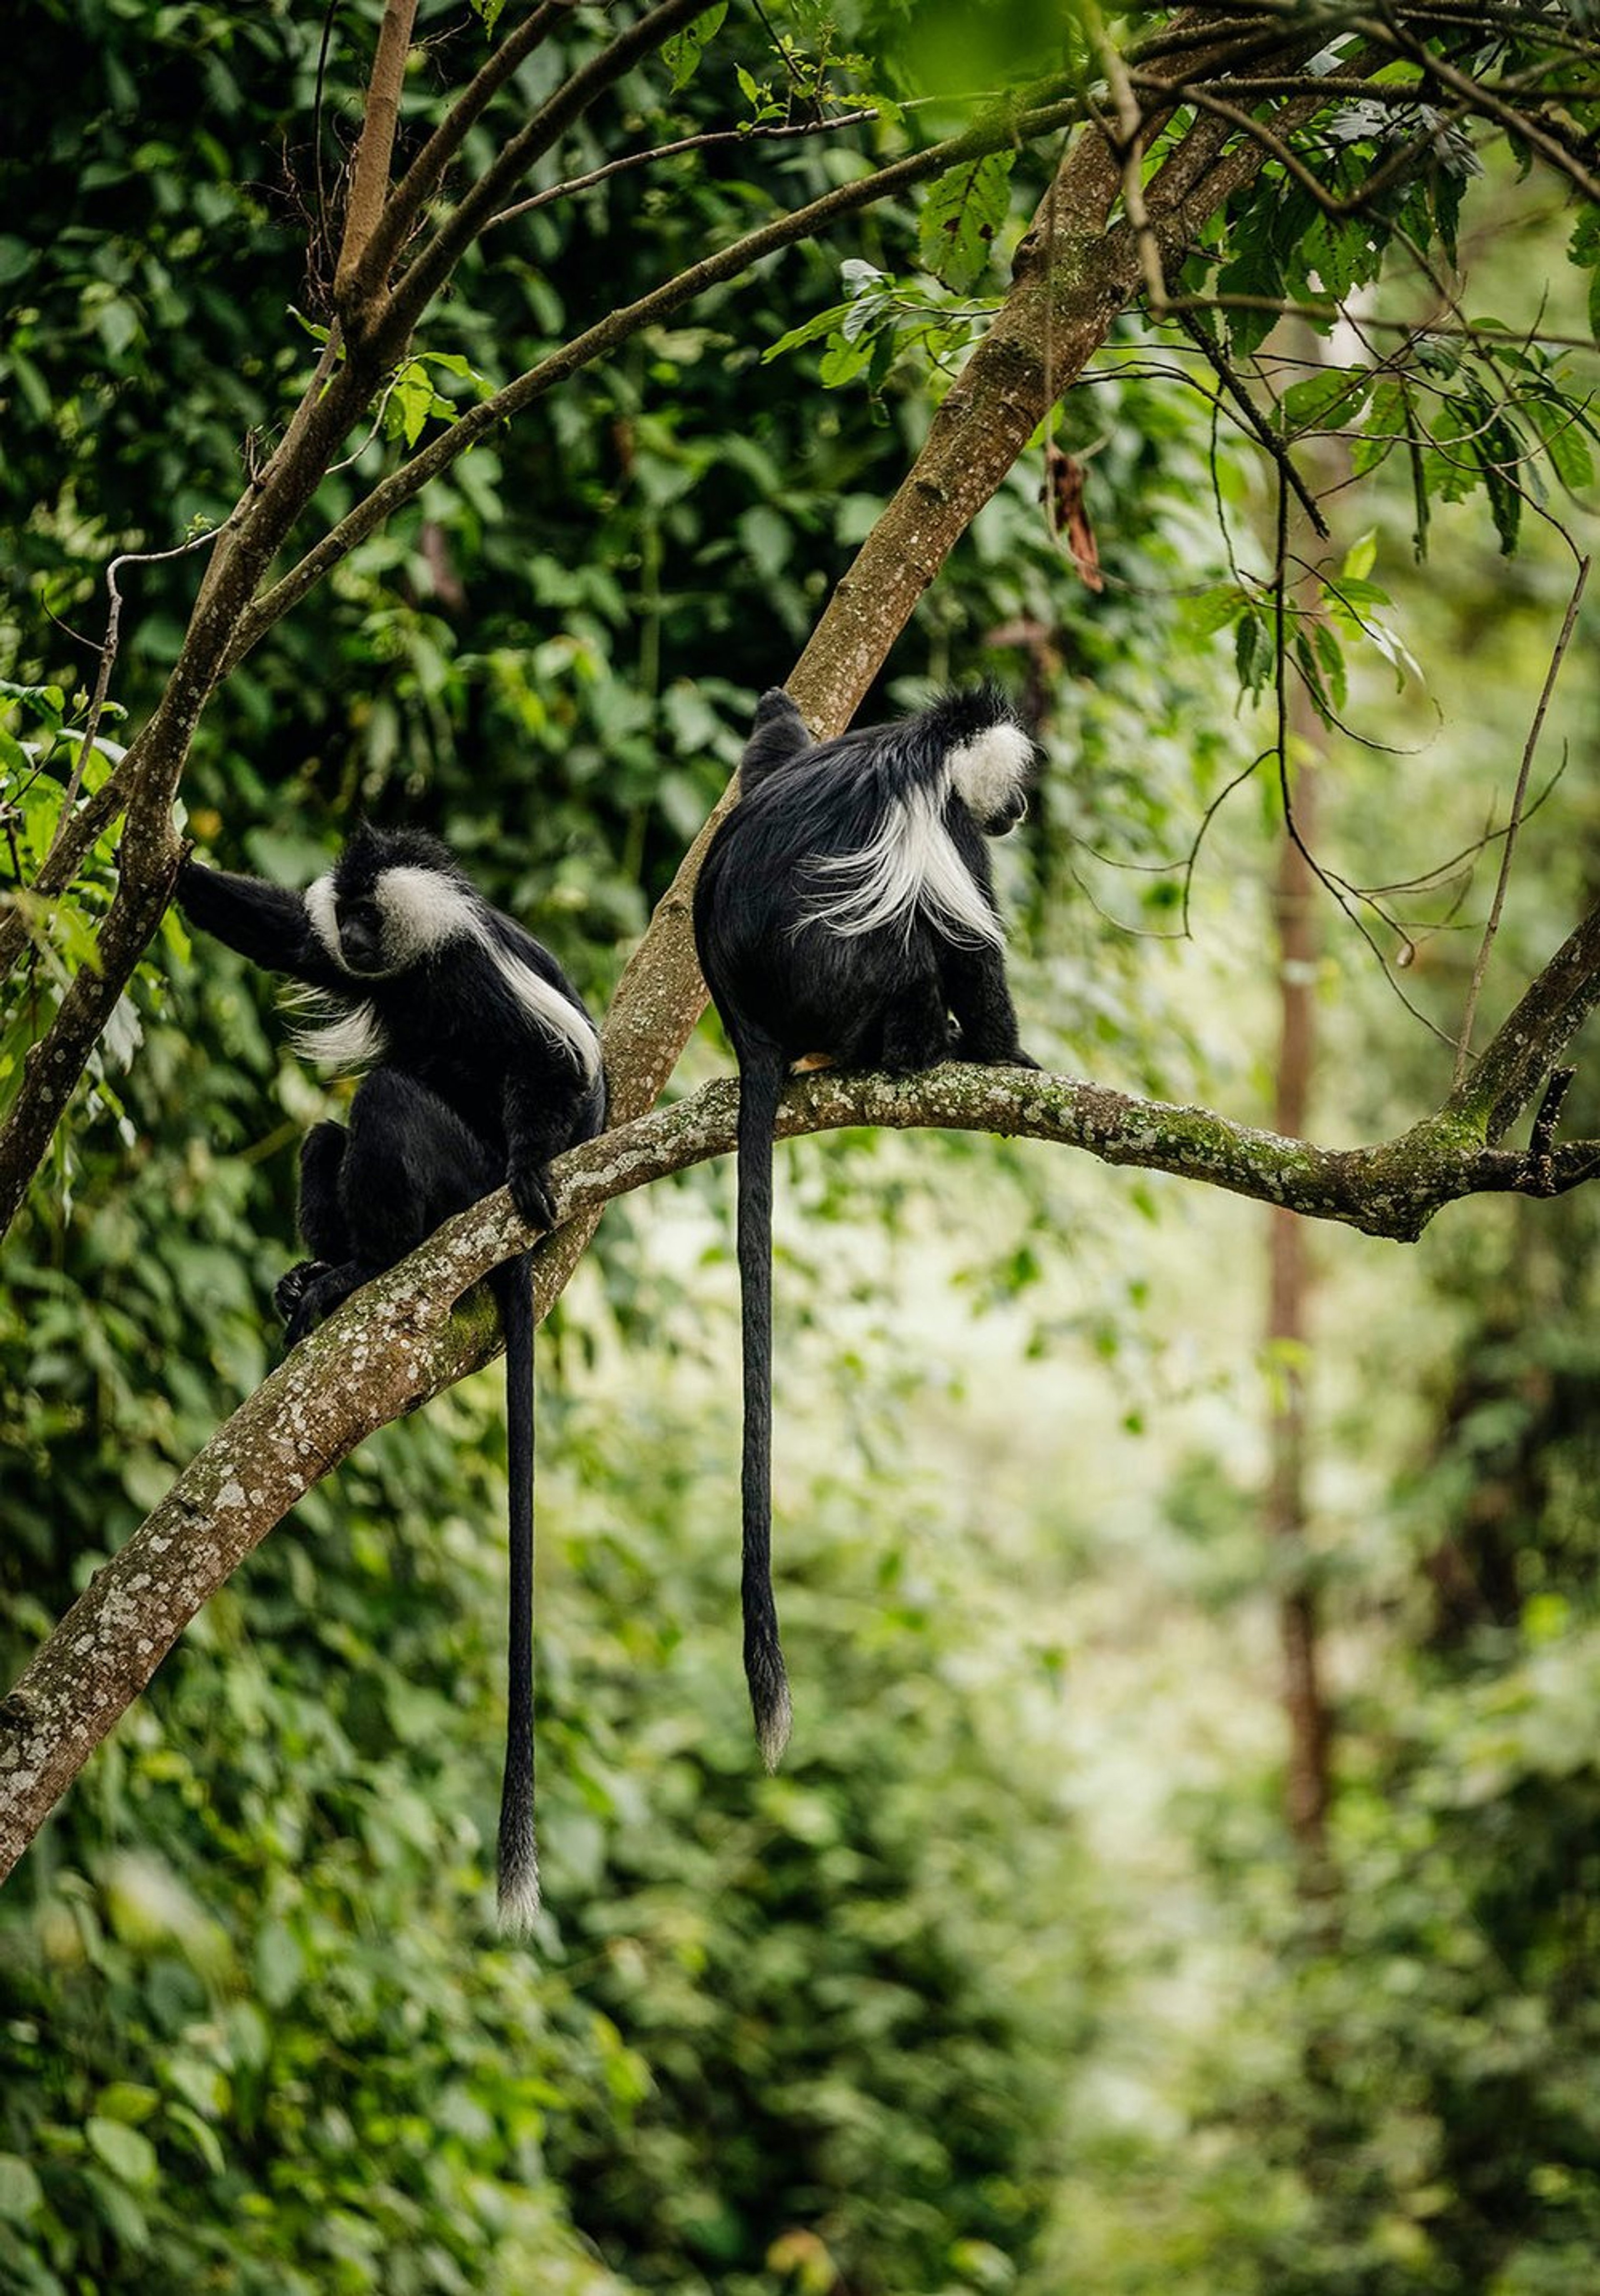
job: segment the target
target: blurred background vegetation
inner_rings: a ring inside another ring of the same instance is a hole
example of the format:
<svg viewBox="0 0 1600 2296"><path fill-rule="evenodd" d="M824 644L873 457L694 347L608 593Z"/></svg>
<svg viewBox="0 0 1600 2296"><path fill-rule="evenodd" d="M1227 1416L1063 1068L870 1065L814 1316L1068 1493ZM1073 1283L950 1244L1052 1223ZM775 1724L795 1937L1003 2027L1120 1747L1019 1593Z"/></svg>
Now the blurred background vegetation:
<svg viewBox="0 0 1600 2296"><path fill-rule="evenodd" d="M1456 1208L1414 1251L1338 1231L1315 1239L1314 1342L1288 1364L1263 1343L1266 1225L1255 1209L1046 1149L937 1138L810 1140L785 1152L779 1233L781 1595L798 1726L781 1775L761 1777L748 1747L736 1612L736 1341L729 1172L701 1170L615 1207L540 1346L540 1821L548 1905L537 1952L505 1950L484 1922L498 1770L504 1434L495 1373L382 1434L300 1507L200 1618L0 1898L0 2290L1041 2296L1568 2296L1592 2284L1600 2233L1600 1472L1593 1200ZM542 404L402 513L231 680L207 716L186 786L190 833L222 864L305 881L357 813L424 822L555 949L595 1003L735 761L754 693L780 677L924 429L952 340L850 373L825 336L765 361L785 333L837 304L842 263L915 275L915 207L875 211L831 246L794 249ZM1038 804L1005 858L1026 1039L1046 1063L1251 1118L1270 1115L1276 990L1270 888L1281 826L1268 775L1240 788L1202 848L1183 936L1182 865L1205 808L1260 750L1247 644L1218 626L1232 552L1259 565L1271 549L1266 476L1185 379L1181 358L1130 320L1063 412L1060 443L1081 460L1107 586L1079 581L1040 504L1043 463L1024 459L897 647L875 705L919 699L932 681L984 669L1040 711L1049 761ZM319 10L43 0L12 31L1 283L0 674L20 685L88 683L117 549L162 549L236 492L240 439L271 427L307 365ZM176 924L145 969L14 1238L0 1296L0 1656L6 1677L271 1361L268 1299L292 1255L294 1142L339 1095L286 1052L268 991L226 951L193 959ZM1408 472L1333 498L1343 551L1391 596L1417 668L1354 647L1344 716L1376 749L1335 731L1323 745L1322 849L1351 882L1391 883L1434 869L1502 809L1571 584L1559 537L1538 520L1514 558L1482 495L1438 509L1419 568ZM839 146L754 147L616 179L471 260L422 346L498 381L743 213L752 173L812 190L858 165ZM1310 1890L1285 1813L1276 1611L1284 1567L1262 1515L1268 1427L1287 1368L1312 1394L1308 1536L1334 1733L1326 1869ZM1331 904L1317 976L1316 1132L1330 1142L1397 1130L1448 1082L1448 1055ZM1490 1001L1545 958L1600 876L1592 642L1566 666ZM1581 333L1582 281L1563 264L1571 218L1547 186L1492 164L1471 186L1463 222L1483 308ZM1493 858L1398 904L1414 922L1407 993L1444 1026L1458 1012ZM136 724L176 652L193 562L134 568L116 692ZM628 82L607 117L570 139L567 173L648 136L663 68ZM482 37L464 14L414 60L420 119ZM373 11L332 45L326 116L348 140ZM677 100L726 116L734 62L706 62ZM1047 162L1024 154L988 298ZM726 1056L708 1028L680 1082L716 1073ZM1600 1129L1594 1078L1579 1074L1574 1128ZM894 72L904 10L868 26Z"/></svg>

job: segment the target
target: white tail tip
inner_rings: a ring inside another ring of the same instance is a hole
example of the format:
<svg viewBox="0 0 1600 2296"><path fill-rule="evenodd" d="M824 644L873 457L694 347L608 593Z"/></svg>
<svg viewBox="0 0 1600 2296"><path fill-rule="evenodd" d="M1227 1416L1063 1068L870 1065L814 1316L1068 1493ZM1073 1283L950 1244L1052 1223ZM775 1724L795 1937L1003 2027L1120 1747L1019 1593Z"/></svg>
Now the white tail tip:
<svg viewBox="0 0 1600 2296"><path fill-rule="evenodd" d="M775 1771L790 1740L792 1719L792 1701L785 1683L771 1710L758 1726L758 1743L766 1769L770 1773Z"/></svg>
<svg viewBox="0 0 1600 2296"><path fill-rule="evenodd" d="M542 1904L537 1864L535 1858L525 1870L514 1875L502 1875L496 1898L496 1926L503 1935L520 1939L530 1933Z"/></svg>

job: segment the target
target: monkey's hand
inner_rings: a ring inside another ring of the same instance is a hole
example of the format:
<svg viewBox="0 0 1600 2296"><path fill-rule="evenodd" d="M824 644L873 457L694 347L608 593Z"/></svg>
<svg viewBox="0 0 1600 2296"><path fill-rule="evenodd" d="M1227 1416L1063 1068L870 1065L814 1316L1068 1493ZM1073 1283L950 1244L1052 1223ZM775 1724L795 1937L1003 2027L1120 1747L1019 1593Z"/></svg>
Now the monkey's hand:
<svg viewBox="0 0 1600 2296"><path fill-rule="evenodd" d="M758 729L781 716L799 716L798 707L784 687L780 686L766 690L759 700L754 715L753 725Z"/></svg>
<svg viewBox="0 0 1600 2296"><path fill-rule="evenodd" d="M274 1307L280 1318L286 1324L292 1322L312 1283L329 1271L329 1263L308 1258L294 1265L279 1280L273 1292Z"/></svg>
<svg viewBox="0 0 1600 2296"><path fill-rule="evenodd" d="M376 1270L352 1262L341 1266L310 1259L298 1264L286 1274L275 1291L275 1304L285 1317L284 1348L286 1354L348 1300Z"/></svg>
<svg viewBox="0 0 1600 2296"><path fill-rule="evenodd" d="M543 1232L552 1230L557 1224L557 1217L549 1185L548 1168L546 1165L530 1163L515 1167L509 1172L507 1183L516 1210L529 1226Z"/></svg>

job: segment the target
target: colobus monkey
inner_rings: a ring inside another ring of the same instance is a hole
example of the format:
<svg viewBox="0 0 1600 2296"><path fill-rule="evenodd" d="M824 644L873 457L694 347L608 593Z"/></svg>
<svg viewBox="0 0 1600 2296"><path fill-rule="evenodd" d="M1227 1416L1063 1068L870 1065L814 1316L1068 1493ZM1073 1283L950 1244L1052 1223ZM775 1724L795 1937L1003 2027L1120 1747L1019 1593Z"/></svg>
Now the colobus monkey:
<svg viewBox="0 0 1600 2296"><path fill-rule="evenodd" d="M700 964L740 1063L737 1250L742 1287L744 1400L742 1587L745 1667L759 1749L774 1768L790 1736L791 1705L770 1578L771 1234L773 1144L776 1109L791 1069L825 1065L914 1073L946 1058L1035 1067L1021 1047L1003 961L1004 937L983 838L1005 834L1022 816L1034 747L996 687L948 696L918 715L813 745L796 705L782 688L763 694L741 766L741 798L711 841L696 885L694 922Z"/></svg>
<svg viewBox="0 0 1600 2296"><path fill-rule="evenodd" d="M426 833L357 827L333 868L302 894L185 861L176 890L190 920L257 964L302 984L317 1013L298 1038L303 1051L341 1068L366 1066L346 1128L329 1120L315 1125L301 1147L299 1218L313 1259L289 1271L275 1292L291 1347L370 1278L404 1258L446 1218L505 1183L523 1218L542 1229L554 1221L546 1168L556 1154L603 1129L607 1099L596 1030L577 993L544 947L482 899L446 848ZM501 1266L491 1277L505 1325L510 1485L509 1713L499 1834L498 1911L503 1928L525 1930L539 1903L533 1812L533 1322L528 1259Z"/></svg>

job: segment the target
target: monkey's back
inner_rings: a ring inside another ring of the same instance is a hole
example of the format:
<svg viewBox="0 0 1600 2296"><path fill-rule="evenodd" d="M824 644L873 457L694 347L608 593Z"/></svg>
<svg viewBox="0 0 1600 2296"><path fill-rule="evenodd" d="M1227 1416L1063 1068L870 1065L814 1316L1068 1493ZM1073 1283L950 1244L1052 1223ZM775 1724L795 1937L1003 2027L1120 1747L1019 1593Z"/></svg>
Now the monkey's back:
<svg viewBox="0 0 1600 2296"><path fill-rule="evenodd" d="M505 1144L504 1092L506 1078L514 1071L555 1096L571 1098L572 1115L567 1146L595 1136L605 1121L605 1086L601 1071L584 1082L570 1054L547 1033L513 991L488 947L452 941L438 961L423 960L396 980L373 983L369 996L383 1037L382 1063L410 1076L438 1095L485 1144L501 1152ZM513 953L586 1018L586 1009L545 947L498 912L488 911L495 930Z"/></svg>
<svg viewBox="0 0 1600 2296"><path fill-rule="evenodd" d="M742 1032L753 1029L779 1046L791 1060L820 1054L833 1056L857 1046L910 976L938 970L938 939L915 911L902 920L845 936L813 911L824 898L830 866L857 855L876 832L890 799L857 736L844 736L785 767L743 799L718 828L694 889L694 926L701 964L715 1003L737 1049Z"/></svg>

